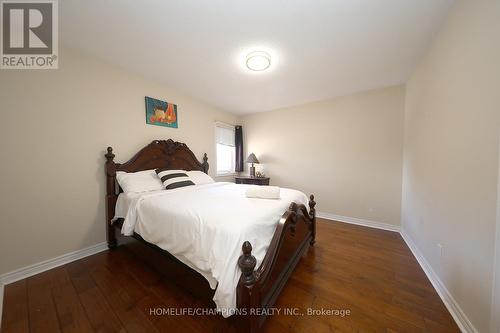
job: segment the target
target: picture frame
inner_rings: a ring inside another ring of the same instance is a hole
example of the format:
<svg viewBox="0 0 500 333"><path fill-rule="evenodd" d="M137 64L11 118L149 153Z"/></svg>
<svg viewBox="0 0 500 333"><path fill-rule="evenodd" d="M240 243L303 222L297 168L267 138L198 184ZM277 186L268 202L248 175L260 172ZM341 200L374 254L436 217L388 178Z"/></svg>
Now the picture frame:
<svg viewBox="0 0 500 333"><path fill-rule="evenodd" d="M174 128L178 128L178 115L177 104L171 103L146 96L145 99L146 123L152 125Z"/></svg>

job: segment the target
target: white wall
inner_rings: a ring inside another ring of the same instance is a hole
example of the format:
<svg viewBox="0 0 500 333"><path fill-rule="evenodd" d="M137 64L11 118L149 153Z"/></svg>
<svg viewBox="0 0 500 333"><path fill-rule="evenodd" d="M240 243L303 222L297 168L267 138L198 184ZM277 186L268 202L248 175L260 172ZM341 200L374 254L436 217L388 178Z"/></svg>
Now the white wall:
<svg viewBox="0 0 500 333"><path fill-rule="evenodd" d="M500 1L493 0L468 1L464 0L455 4L446 23L407 84L406 97L402 220L403 227L410 236L476 328L481 332L489 332L494 264L498 165L499 161L498 132L500 109ZM444 248L442 257L437 244L442 244Z"/></svg>
<svg viewBox="0 0 500 333"><path fill-rule="evenodd" d="M215 173L214 121L218 120L230 123L238 122L236 117L196 101L162 85L150 82L70 49L62 48L60 55L60 70L0 70L0 153L2 157L0 179L0 274L105 241L104 185L104 154L107 146L114 146L117 162L127 160L140 148L155 139L172 139L187 143L200 160L204 152L208 153L211 175ZM145 124L144 96L150 96L178 104L179 128L175 129L149 125Z"/></svg>
<svg viewBox="0 0 500 333"><path fill-rule="evenodd" d="M243 127L246 156L253 151L262 164L257 166L272 178L270 184L299 189L306 193L315 193L318 211L333 214L399 225L400 218L402 157L404 102L404 86L396 86L351 95L330 100L267 112L253 114L243 117Z"/></svg>
<svg viewBox="0 0 500 333"><path fill-rule="evenodd" d="M496 333L500 332L500 128L499 131L499 163L497 185L497 206L496 229L495 256L494 254L495 262L494 281L493 290L491 314L491 332Z"/></svg>

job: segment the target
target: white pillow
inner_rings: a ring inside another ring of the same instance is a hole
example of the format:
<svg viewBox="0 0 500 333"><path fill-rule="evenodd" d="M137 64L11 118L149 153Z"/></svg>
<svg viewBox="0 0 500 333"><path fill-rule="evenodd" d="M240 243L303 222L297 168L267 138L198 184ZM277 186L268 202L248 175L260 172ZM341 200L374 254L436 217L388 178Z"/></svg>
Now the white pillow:
<svg viewBox="0 0 500 333"><path fill-rule="evenodd" d="M132 192L136 193L145 192L164 189L163 185L160 179L154 170L146 170L133 173L128 173L120 171L116 172L116 178L119 184L125 193L128 193Z"/></svg>
<svg viewBox="0 0 500 333"><path fill-rule="evenodd" d="M187 171L187 173L189 177L193 182L194 184L199 185L210 184L215 182L212 178L203 172L201 171Z"/></svg>

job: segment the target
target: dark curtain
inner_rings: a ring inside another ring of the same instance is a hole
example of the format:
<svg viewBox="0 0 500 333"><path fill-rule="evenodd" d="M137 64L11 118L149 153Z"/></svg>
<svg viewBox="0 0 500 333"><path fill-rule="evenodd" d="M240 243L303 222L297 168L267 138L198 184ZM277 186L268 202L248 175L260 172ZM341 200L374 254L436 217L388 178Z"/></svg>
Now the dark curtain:
<svg viewBox="0 0 500 333"><path fill-rule="evenodd" d="M236 159L235 164L235 171L238 172L242 172L244 168L244 164L243 145L243 141L242 126L235 126L235 155Z"/></svg>

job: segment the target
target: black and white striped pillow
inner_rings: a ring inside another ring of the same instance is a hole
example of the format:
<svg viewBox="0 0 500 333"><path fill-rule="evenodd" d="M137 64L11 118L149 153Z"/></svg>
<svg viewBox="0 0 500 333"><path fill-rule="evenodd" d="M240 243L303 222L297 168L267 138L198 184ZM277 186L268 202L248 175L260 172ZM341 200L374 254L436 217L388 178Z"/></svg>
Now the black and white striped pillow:
<svg viewBox="0 0 500 333"><path fill-rule="evenodd" d="M195 185L184 170L174 170L160 169L156 169L156 172L160 178L163 185L167 190L178 188L186 186Z"/></svg>

